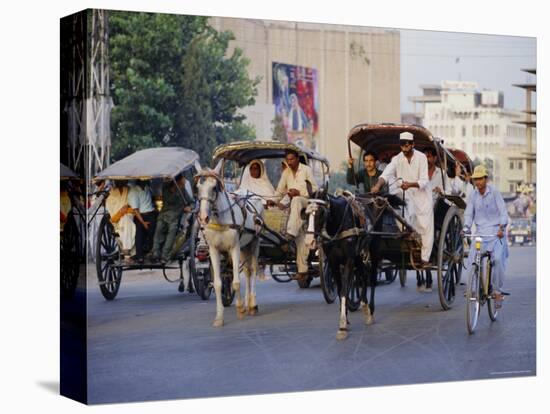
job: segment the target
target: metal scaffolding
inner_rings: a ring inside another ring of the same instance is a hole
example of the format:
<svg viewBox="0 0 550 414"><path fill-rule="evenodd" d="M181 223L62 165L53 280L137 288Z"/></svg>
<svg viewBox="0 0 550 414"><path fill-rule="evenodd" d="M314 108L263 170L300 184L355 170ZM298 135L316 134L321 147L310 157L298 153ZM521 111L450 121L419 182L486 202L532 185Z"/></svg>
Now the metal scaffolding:
<svg viewBox="0 0 550 414"><path fill-rule="evenodd" d="M108 19L107 12L103 10L87 10L62 19L62 31L61 35L62 59L61 89L62 108L65 113L62 117L62 129L66 134L67 155L65 161L70 168L84 175L86 182L109 164L111 143L110 132L110 112L113 106L109 91L108 28Z"/></svg>

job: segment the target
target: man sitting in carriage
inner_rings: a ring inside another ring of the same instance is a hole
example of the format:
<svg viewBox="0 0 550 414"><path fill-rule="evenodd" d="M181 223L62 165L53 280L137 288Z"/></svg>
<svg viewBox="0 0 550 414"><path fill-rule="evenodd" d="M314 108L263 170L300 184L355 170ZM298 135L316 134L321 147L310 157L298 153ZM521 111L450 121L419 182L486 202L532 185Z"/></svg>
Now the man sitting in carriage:
<svg viewBox="0 0 550 414"><path fill-rule="evenodd" d="M356 185L363 184L364 193L368 193L377 182L382 173L376 166L379 157L372 151L366 151L363 156L363 160L364 168L357 173L355 173L353 166L354 161L353 157L348 159L348 167L346 175L346 182L351 185Z"/></svg>
<svg viewBox="0 0 550 414"><path fill-rule="evenodd" d="M422 265L428 265L433 245L434 229L434 216L431 189L429 183L427 158L423 153L414 149L414 135L408 132L402 132L400 136L399 144L402 151L393 158L379 178L377 183L371 188L371 192L378 193L386 182L397 195L401 192L393 185L401 181L400 188L405 191L405 199L406 203L405 218L421 236L422 245L421 254Z"/></svg>
<svg viewBox="0 0 550 414"><path fill-rule="evenodd" d="M306 246L305 241L305 234L303 230L304 221L301 216L301 211L307 207L309 195L309 191L313 192L317 190L317 185L310 167L304 164L300 163L298 152L291 150L286 150L285 159L288 168L284 169L276 190L276 194L280 199L286 196L290 197L290 212L286 232L290 240L295 238L297 253L296 259L298 272L294 277L295 280L305 280L307 277L308 266L307 261L309 250ZM275 201L271 200L268 203L269 207L275 205Z"/></svg>
<svg viewBox="0 0 550 414"><path fill-rule="evenodd" d="M164 264L171 260L170 256L177 232L179 221L183 213L190 213L192 209L191 207L192 201L186 191L185 186L186 181L184 176L181 174L175 177L174 181L164 184L162 190L162 196L163 204L157 220L153 243L152 258L153 262L158 262L159 260Z"/></svg>
<svg viewBox="0 0 550 414"><path fill-rule="evenodd" d="M135 244L135 238L136 228L133 219L133 211L128 202L128 196L129 188L126 180L114 180L114 188L111 188L105 205L115 230L119 236L118 241L120 244L122 255L125 261L130 262L130 256Z"/></svg>

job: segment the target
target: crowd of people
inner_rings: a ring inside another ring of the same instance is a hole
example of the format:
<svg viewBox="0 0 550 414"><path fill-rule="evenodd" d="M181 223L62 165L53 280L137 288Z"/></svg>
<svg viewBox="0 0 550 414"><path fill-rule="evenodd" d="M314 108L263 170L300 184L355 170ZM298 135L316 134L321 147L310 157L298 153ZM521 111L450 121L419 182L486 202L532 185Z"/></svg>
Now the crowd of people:
<svg viewBox="0 0 550 414"><path fill-rule="evenodd" d="M185 187L186 180L183 175L179 175L173 181L164 183L162 187L162 205L160 212L156 209L150 182L146 180L115 180L107 198L105 204L115 231L118 235L118 239L124 264L143 264L146 260L152 263L167 263L172 259L174 242L176 238L178 227L183 215L191 213L193 200Z"/></svg>

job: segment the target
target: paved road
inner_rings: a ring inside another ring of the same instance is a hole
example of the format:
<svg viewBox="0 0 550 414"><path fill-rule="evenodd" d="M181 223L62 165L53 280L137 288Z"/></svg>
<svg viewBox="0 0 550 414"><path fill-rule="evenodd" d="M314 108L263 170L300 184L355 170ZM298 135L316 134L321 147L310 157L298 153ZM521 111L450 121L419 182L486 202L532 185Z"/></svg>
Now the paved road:
<svg viewBox="0 0 550 414"><path fill-rule="evenodd" d="M214 296L206 303L193 294L177 292L176 285L166 283L160 275L145 271L125 274L118 296L112 303L103 300L92 273L89 280L88 325L89 398L91 403L104 403L316 390L536 375L536 310L535 247L512 247L506 289L513 293L507 300L497 322L491 323L484 307L475 335L466 334L462 293L465 286L460 286L454 308L446 312L441 310L437 293L417 293L413 273L409 272L408 285L402 289L397 282L377 289L376 325L363 325L361 312L352 313L350 337L344 342L336 341L338 306L325 304L317 281L307 290L299 289L295 283L281 284L271 280L256 284L260 314L237 321L234 306L226 309L226 325L222 328L211 328L215 310Z"/></svg>

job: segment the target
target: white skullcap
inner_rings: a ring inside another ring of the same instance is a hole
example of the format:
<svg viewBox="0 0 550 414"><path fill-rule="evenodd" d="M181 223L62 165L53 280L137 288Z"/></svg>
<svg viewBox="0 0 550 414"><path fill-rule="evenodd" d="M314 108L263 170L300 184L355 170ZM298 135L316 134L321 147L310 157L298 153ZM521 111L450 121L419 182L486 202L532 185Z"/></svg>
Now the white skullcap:
<svg viewBox="0 0 550 414"><path fill-rule="evenodd" d="M409 132L402 132L399 139L402 140L413 141L413 134Z"/></svg>

